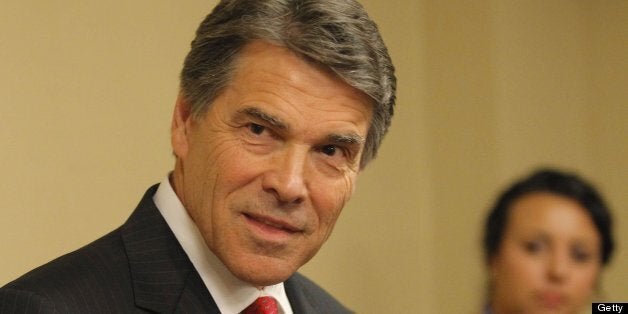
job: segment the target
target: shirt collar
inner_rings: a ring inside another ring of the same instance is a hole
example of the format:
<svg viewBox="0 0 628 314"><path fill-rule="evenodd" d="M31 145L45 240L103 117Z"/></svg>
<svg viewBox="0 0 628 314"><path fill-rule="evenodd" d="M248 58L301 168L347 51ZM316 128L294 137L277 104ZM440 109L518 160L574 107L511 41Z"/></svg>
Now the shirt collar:
<svg viewBox="0 0 628 314"><path fill-rule="evenodd" d="M287 314L292 314L292 310L286 294L283 283L265 287L261 290L235 277L226 267L211 251L206 245L200 232L190 217L174 191L168 176L161 182L153 199L157 207L200 276L213 298L221 313L239 313L260 296L271 296L276 299L280 307L280 313Z"/></svg>

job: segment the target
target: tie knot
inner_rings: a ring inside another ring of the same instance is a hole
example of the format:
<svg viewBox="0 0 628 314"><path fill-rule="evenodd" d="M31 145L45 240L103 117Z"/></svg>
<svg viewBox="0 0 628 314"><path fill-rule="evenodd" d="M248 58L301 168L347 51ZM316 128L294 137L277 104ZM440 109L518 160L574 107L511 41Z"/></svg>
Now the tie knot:
<svg viewBox="0 0 628 314"><path fill-rule="evenodd" d="M257 299L242 312L242 314L278 314L278 308L276 300L273 298L268 296L264 296Z"/></svg>

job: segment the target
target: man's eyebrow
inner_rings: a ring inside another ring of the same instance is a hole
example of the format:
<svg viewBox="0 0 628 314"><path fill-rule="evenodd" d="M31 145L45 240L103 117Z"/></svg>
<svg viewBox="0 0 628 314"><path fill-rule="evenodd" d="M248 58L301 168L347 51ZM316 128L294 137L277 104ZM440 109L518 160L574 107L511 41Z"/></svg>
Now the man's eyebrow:
<svg viewBox="0 0 628 314"><path fill-rule="evenodd" d="M281 119L260 109L256 107L248 107L238 111L238 112L249 116L263 121L278 129L286 130L289 129L289 125L281 120Z"/></svg>
<svg viewBox="0 0 628 314"><path fill-rule="evenodd" d="M366 141L363 137L356 133L350 133L346 134L331 134L327 136L328 141L335 143L339 143L353 145L357 145L362 144Z"/></svg>
<svg viewBox="0 0 628 314"><path fill-rule="evenodd" d="M280 118L266 112L259 108L255 107L249 107L241 109L237 112L263 121L267 123L276 128L283 130L289 130L290 128L289 124L281 120ZM365 139L360 135L356 133L351 132L351 133L342 134L338 133L329 134L327 137L327 141L333 143L353 145L359 145L365 143Z"/></svg>

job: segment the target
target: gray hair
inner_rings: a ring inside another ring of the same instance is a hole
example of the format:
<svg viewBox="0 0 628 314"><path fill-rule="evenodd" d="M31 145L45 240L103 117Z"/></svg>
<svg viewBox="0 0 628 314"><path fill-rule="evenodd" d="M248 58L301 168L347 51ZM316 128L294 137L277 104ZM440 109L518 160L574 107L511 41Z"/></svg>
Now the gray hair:
<svg viewBox="0 0 628 314"><path fill-rule="evenodd" d="M193 118L199 118L206 112L212 102L229 82L233 73L235 60L244 46L254 40L261 40L285 47L330 69L350 85L368 95L372 99L373 115L360 164L362 169L375 155L390 125L394 110L396 83L393 65L376 25L369 17L362 6L354 0L222 0L199 26L181 72L181 93L190 106Z"/></svg>

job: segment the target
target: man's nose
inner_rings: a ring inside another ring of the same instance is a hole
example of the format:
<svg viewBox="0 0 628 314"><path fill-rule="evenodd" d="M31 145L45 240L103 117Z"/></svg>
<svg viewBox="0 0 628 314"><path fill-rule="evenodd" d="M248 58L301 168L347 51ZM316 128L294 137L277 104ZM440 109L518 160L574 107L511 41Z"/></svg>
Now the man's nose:
<svg viewBox="0 0 628 314"><path fill-rule="evenodd" d="M264 189L273 194L280 203L285 204L299 204L306 199L308 191L304 176L307 159L307 150L296 148L288 148L277 153L270 161L272 163L264 175L262 184Z"/></svg>

